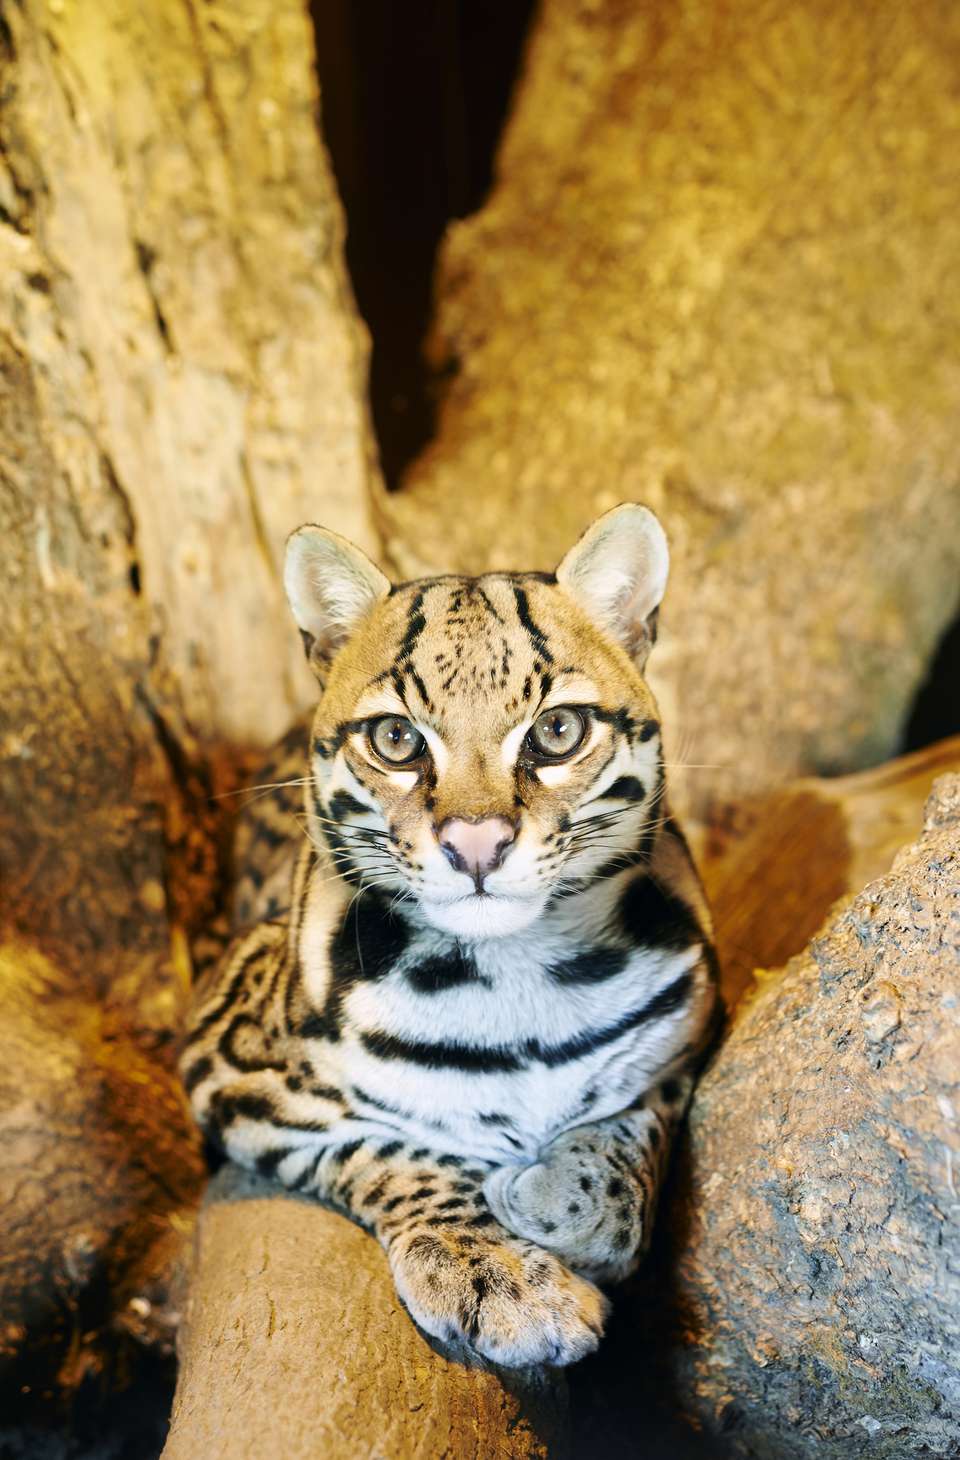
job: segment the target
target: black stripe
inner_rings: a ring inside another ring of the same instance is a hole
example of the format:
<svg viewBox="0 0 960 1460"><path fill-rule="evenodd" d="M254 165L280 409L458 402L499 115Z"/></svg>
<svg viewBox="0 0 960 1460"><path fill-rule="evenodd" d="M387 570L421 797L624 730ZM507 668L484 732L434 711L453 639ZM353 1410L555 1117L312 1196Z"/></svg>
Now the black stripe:
<svg viewBox="0 0 960 1460"><path fill-rule="evenodd" d="M547 973L555 981L561 984L584 984L597 983L616 976L624 970L630 957L627 951L617 948L597 946L547 968Z"/></svg>
<svg viewBox="0 0 960 1460"><path fill-rule="evenodd" d="M527 595L524 589L514 584L514 594L517 612L520 623L527 633L535 650L544 661L549 664L554 662L553 657L549 649L544 635L531 616Z"/></svg>
<svg viewBox="0 0 960 1460"><path fill-rule="evenodd" d="M409 659L416 645L426 626L426 619L421 611L425 595L425 589L420 589L414 596L408 608L408 616L406 629L395 660L397 664L404 659Z"/></svg>
<svg viewBox="0 0 960 1460"><path fill-rule="evenodd" d="M514 1072L527 1068L533 1062L555 1067L614 1042L624 1034L644 1024L673 1012L682 1005L693 983L693 973L685 972L640 1008L632 1011L612 1025L599 1030L588 1031L558 1046L545 1046L535 1039L527 1041L516 1049L404 1040L383 1031L368 1031L361 1036L361 1042L370 1053L383 1060L401 1060L433 1069L456 1069L468 1073Z"/></svg>
<svg viewBox="0 0 960 1460"><path fill-rule="evenodd" d="M364 1138L358 1138L339 1147L331 1155L332 1164L342 1166L365 1145Z"/></svg>
<svg viewBox="0 0 960 1460"><path fill-rule="evenodd" d="M232 978L225 993L189 1031L186 1042L188 1047L207 1031L227 1010L233 1002L246 976L249 959L245 961ZM268 950L258 948L257 953L261 955Z"/></svg>
<svg viewBox="0 0 960 1460"><path fill-rule="evenodd" d="M182 1077L183 1084L188 1094L192 1093L196 1086L206 1079L213 1069L213 1061L207 1056L201 1056L183 1072Z"/></svg>
<svg viewBox="0 0 960 1460"><path fill-rule="evenodd" d="M210 1102L211 1121L222 1128L241 1118L266 1122L278 1128L298 1130L308 1133L325 1133L329 1128L326 1123L308 1119L289 1120L281 1116L274 1102L266 1095L249 1092L232 1092L228 1090L218 1090Z"/></svg>
<svg viewBox="0 0 960 1460"><path fill-rule="evenodd" d="M336 820L343 820L347 815L370 814L372 808L359 801L355 796L345 790L338 790L331 796L327 808L330 816Z"/></svg>
<svg viewBox="0 0 960 1460"><path fill-rule="evenodd" d="M553 1067L593 1051L615 1041L624 1034L645 1024L676 1011L684 1003L693 983L693 974L687 971L658 993L645 1005L624 1016L617 1023L602 1030L585 1033L552 1050L545 1050L539 1056L540 1061L549 1067Z"/></svg>
<svg viewBox="0 0 960 1460"><path fill-rule="evenodd" d="M518 1055L509 1049L479 1047L449 1043L437 1044L415 1041L408 1041L382 1031L368 1031L361 1036L362 1043L370 1053L383 1060L401 1060L434 1069L451 1068L473 1073L507 1072L519 1070L524 1067Z"/></svg>

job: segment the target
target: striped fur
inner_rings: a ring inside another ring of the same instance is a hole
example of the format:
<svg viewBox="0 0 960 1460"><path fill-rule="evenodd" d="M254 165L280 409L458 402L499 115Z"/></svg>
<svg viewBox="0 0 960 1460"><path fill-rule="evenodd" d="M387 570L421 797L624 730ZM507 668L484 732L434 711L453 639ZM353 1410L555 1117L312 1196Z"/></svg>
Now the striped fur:
<svg viewBox="0 0 960 1460"><path fill-rule="evenodd" d="M659 592L634 594L626 624L599 607L581 564L565 561L557 575L493 574L475 580L447 577L387 588L376 572L348 585L359 607L330 637L331 613L304 608L304 589L290 593L313 661L326 682L305 755L290 779L305 780L299 855L289 790L259 799L241 834L240 919L262 918L198 989L181 1069L197 1118L233 1159L338 1206L375 1233L388 1252L399 1293L417 1322L437 1337L465 1340L502 1363L571 1362L596 1346L607 1304L596 1286L630 1273L645 1249L666 1154L718 1016L708 911L682 834L667 810L657 709L639 670L652 637ZM496 815L516 830L507 854L479 885L443 853L440 829L451 819ZM587 724L582 746L561 763L537 763L527 733L544 707L573 705ZM424 753L412 769L383 764L369 742L369 724L384 715L403 715L424 738ZM598 548L588 533L589 569L629 576L616 543ZM307 738L293 731L285 755L302 756ZM350 573L367 571L351 548ZM337 586L337 554L324 570Z"/></svg>

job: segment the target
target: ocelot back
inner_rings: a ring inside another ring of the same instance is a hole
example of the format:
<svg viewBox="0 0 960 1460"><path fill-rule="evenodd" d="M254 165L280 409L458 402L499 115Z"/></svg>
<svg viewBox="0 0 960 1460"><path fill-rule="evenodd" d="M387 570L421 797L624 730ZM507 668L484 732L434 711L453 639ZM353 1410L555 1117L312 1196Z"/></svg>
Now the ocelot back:
<svg viewBox="0 0 960 1460"><path fill-rule="evenodd" d="M246 908L266 918L238 941L198 991L181 1069L198 1121L234 1160L339 1206L385 1245L401 1299L429 1334L467 1342L502 1364L570 1363L597 1345L607 1303L597 1286L630 1273L646 1246L667 1149L716 1024L718 1003L707 910L683 835L667 811L657 709L642 676L667 575L667 544L657 519L643 507L625 505L599 519L551 575L522 572L428 579L393 587L357 549L332 533L305 526L289 540L286 591L323 690L304 768L304 829L287 908L278 916L279 867L292 859L277 807L268 808L247 848Z"/></svg>

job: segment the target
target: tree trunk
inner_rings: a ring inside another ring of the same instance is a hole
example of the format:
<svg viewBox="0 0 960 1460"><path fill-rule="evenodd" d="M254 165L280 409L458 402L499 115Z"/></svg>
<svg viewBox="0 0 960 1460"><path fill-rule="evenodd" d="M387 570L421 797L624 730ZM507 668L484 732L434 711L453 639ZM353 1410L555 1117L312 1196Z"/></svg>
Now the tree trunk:
<svg viewBox="0 0 960 1460"><path fill-rule="evenodd" d="M242 749L270 740L315 693L283 601L279 567L285 533L316 516L375 551L366 493L374 454L365 416L365 345L343 274L341 213L317 133L308 17L294 0L273 4L67 7L32 1L5 10L0 128L0 251L7 281L0 304L0 579L5 585L5 650L0 669L0 773L6 943L0 954L0 1199L4 1225L0 1277L0 1374L12 1391L71 1388L108 1364L118 1384L117 1345L131 1337L169 1348L176 1319L175 1288L203 1177L199 1143L172 1070L173 1043L191 983L190 935L208 920L222 891L215 792ZM331 1390L359 1408L350 1436L375 1442L376 1404L403 1396L409 1435L491 1437L502 1453L539 1454L560 1423L549 1411L563 1391L551 1380L502 1378L434 1355L398 1310L385 1266L364 1236L322 1209L279 1200L214 1204L203 1213L175 1446L195 1455L187 1418L198 1373L216 1377L222 1392L203 1401L253 1428L236 1395L245 1391L305 1443ZM242 1270L250 1303L307 1299L285 1352L312 1398L285 1386L283 1363L262 1376L263 1349L239 1349L207 1294L228 1295ZM303 1252L322 1242L325 1287L310 1286ZM258 1287L250 1252L272 1252L276 1267Z"/></svg>
<svg viewBox="0 0 960 1460"><path fill-rule="evenodd" d="M521 1460L566 1454L566 1387L557 1371L497 1371L463 1351L444 1351L415 1328L396 1297L384 1255L376 1243L353 1224L312 1201L299 1199L227 1167L215 1182L200 1218L193 1274L180 1345L181 1369L165 1460L256 1460L271 1454L290 1460L374 1460L374 1456L411 1460Z"/></svg>
<svg viewBox="0 0 960 1460"><path fill-rule="evenodd" d="M317 512L372 548L366 489L373 454L364 405L365 346L344 279L341 214L316 130L309 22L298 4L255 1L215 11L192 6L64 5L2 6L0 133L0 581L3 585L4 648L0 662L0 838L3 854L0 1052L3 1240L0 1267L0 1368L15 1386L28 1354L68 1387L106 1358L118 1327L170 1344L168 1286L201 1181L200 1147L172 1069L172 1046L190 983L189 934L214 908L220 875L211 792L218 785L218 762L278 733L312 693L283 603L279 566L284 533Z"/></svg>
<svg viewBox="0 0 960 1460"><path fill-rule="evenodd" d="M498 182L482 211L450 229L439 269L434 356L444 386L438 435L397 495L381 502L391 559L404 570L552 567L592 515L625 499L645 500L665 518L675 563L651 670L679 770L673 782L688 806L781 783L786 776L868 766L892 754L937 638L956 613L960 580L960 227L954 159L960 149L960 11L950 5L865 6L852 0L750 0L731 6L698 3L625 5L618 0L543 0L497 165Z"/></svg>

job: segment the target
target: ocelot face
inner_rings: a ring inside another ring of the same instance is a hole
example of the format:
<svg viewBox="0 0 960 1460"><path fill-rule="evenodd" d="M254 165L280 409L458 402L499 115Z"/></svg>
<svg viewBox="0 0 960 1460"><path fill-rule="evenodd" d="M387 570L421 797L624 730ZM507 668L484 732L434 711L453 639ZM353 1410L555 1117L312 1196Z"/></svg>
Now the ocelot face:
<svg viewBox="0 0 960 1460"><path fill-rule="evenodd" d="M439 929L467 939L508 934L530 924L546 906L641 851L644 828L655 819L662 787L658 711L640 673L667 570L660 526L643 508L622 508L600 521L553 575L527 574L435 578L391 588L356 550L318 529L303 529L293 538L287 588L313 660L326 683L314 726L308 818L310 837L327 847L339 871L349 880L403 900ZM331 634L332 611L347 604L350 626Z"/></svg>

